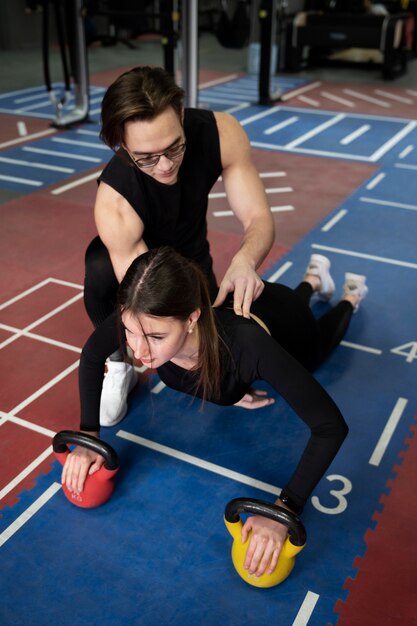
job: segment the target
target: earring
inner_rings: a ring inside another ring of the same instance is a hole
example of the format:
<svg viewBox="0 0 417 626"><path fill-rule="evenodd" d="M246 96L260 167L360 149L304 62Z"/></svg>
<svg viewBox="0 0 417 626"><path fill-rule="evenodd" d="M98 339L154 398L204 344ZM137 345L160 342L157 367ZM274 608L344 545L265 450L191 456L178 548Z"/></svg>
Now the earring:
<svg viewBox="0 0 417 626"><path fill-rule="evenodd" d="M193 327L190 327L188 331L189 334L192 334L193 332Z"/></svg>

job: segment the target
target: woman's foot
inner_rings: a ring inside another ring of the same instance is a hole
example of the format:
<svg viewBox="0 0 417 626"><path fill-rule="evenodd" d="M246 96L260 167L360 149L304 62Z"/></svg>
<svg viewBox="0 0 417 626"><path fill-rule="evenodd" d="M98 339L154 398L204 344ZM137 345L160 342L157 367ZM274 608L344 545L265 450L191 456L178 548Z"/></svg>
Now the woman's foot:
<svg viewBox="0 0 417 626"><path fill-rule="evenodd" d="M303 279L310 284L321 300L325 301L329 301L335 290L335 285L330 273L330 260L325 256L318 254L312 254Z"/></svg>
<svg viewBox="0 0 417 626"><path fill-rule="evenodd" d="M366 284L366 276L352 273L345 273L345 282L343 288L342 299L351 303L353 307L354 313L356 313L359 307L360 303L366 296L368 292L368 288Z"/></svg>

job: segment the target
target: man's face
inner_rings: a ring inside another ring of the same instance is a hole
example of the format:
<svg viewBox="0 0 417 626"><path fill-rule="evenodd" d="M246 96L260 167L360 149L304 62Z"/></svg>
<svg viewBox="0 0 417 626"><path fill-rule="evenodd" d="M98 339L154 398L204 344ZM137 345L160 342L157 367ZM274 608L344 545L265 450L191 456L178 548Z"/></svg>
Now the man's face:
<svg viewBox="0 0 417 626"><path fill-rule="evenodd" d="M183 159L184 152L180 148L185 142L184 132L181 121L175 111L170 107L151 121L131 121L126 123L124 129L124 146L141 171L152 177L161 183L169 185L177 181L178 172ZM136 162L146 163L148 159L155 155L160 155L157 163L149 167L145 167Z"/></svg>

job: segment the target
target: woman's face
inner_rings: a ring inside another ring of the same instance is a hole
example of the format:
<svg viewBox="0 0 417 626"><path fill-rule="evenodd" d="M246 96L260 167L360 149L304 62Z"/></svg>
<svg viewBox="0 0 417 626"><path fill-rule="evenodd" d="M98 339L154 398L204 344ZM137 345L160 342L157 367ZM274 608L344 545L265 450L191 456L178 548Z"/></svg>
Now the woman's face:
<svg viewBox="0 0 417 626"><path fill-rule="evenodd" d="M189 331L196 325L192 314L188 320L182 321L172 317L159 317L142 314L134 317L130 312L123 312L122 317L122 322L124 326L127 343L133 352L134 357L150 368L157 368L175 357L179 357L187 352L187 346L191 346L192 336Z"/></svg>

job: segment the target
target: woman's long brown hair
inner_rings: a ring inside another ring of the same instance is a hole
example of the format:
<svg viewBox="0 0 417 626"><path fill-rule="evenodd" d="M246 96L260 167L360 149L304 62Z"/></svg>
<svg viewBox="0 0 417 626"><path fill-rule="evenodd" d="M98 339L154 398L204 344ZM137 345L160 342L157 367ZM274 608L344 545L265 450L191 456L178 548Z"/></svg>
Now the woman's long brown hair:
<svg viewBox="0 0 417 626"><path fill-rule="evenodd" d="M196 382L196 390L200 388L203 399L215 399L219 396L221 375L220 368L220 342L210 298L207 279L197 264L181 255L168 246L146 252L135 259L127 271L119 287L118 298L120 313L127 312L136 317L143 314L161 317L172 317L182 321L186 320L194 310L200 309L201 313L197 323L199 332L198 374Z"/></svg>

